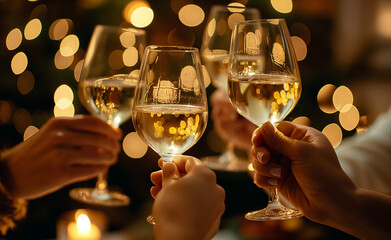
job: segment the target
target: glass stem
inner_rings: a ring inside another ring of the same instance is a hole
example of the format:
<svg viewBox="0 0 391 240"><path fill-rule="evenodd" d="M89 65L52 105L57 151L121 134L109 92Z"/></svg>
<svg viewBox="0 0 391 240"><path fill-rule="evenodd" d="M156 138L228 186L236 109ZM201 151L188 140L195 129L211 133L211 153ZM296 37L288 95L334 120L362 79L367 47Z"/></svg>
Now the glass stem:
<svg viewBox="0 0 391 240"><path fill-rule="evenodd" d="M107 184L107 180L108 170L106 170L102 172L98 175L97 183L96 181L96 187L94 193L97 198L102 199L107 199L109 195L108 193Z"/></svg>

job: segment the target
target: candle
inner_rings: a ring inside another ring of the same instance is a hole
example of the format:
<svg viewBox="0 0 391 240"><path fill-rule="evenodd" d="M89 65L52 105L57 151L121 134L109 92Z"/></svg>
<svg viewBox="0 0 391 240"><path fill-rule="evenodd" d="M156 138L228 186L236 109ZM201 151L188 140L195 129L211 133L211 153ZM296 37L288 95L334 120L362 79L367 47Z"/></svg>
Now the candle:
<svg viewBox="0 0 391 240"><path fill-rule="evenodd" d="M91 223L91 222L87 215L83 214L80 214L77 218L77 222L70 222L67 227L68 240L99 240L101 237L101 233L99 229L95 224Z"/></svg>

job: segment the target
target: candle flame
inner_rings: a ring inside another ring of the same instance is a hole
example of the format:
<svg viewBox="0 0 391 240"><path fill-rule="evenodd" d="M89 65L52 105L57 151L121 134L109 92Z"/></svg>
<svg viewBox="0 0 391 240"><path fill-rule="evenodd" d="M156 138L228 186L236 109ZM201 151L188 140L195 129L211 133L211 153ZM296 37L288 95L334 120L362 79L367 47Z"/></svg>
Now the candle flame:
<svg viewBox="0 0 391 240"><path fill-rule="evenodd" d="M90 231L91 227L91 223L90 220L87 215L83 214L80 214L77 219L77 227L78 227L80 231L85 232L86 232Z"/></svg>

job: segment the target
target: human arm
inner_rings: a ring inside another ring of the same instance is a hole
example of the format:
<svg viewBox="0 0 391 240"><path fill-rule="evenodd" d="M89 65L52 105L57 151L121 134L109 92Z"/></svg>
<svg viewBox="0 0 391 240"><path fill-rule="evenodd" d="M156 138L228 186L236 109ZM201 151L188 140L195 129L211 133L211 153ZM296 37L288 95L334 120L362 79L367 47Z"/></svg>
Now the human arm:
<svg viewBox="0 0 391 240"><path fill-rule="evenodd" d="M152 211L155 223L154 227L155 237L158 240L207 240L212 239L219 229L220 219L225 209L224 200L225 196L225 192L216 182L216 177L213 171L197 159L189 156L181 156L173 163L164 163L162 167L162 171L152 173L151 180L156 186L150 190L155 199Z"/></svg>
<svg viewBox="0 0 391 240"><path fill-rule="evenodd" d="M36 134L12 148L4 151L2 157L0 164L0 173L1 181L11 196L17 198L34 199L55 191L69 184L95 177L101 172L106 169L117 160L117 155L120 149L119 141L122 136L121 130L113 128L101 120L95 117L87 115L78 115L74 117L61 117L49 119Z"/></svg>
<svg viewBox="0 0 391 240"><path fill-rule="evenodd" d="M255 183L260 187L265 188L277 187L287 200L302 211L305 216L314 221L339 229L362 239L390 239L391 233L387 219L391 212L391 197L383 194L361 188L355 185L342 169L332 146L323 134L312 128L287 122L280 123L276 130L271 123L267 122L255 131L252 139L253 145L251 153L254 168L256 172L254 178ZM276 163L274 158L278 155L282 155L280 164Z"/></svg>
<svg viewBox="0 0 391 240"><path fill-rule="evenodd" d="M212 117L214 128L218 134L224 141L228 141L232 143L237 147L248 152L251 147L251 137L253 132L257 127L249 121L243 117L239 115L232 105L228 98L227 93L222 90L217 89L213 93L210 98L210 103L212 107L211 117Z"/></svg>

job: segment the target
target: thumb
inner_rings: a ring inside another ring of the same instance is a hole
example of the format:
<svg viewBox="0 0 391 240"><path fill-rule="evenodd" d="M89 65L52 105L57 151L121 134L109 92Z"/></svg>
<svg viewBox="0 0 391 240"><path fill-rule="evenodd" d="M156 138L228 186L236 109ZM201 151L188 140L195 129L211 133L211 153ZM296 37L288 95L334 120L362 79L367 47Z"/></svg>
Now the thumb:
<svg viewBox="0 0 391 240"><path fill-rule="evenodd" d="M180 174L174 162L166 162L164 164L163 162L162 173L162 183L163 187L167 184L174 182L180 178Z"/></svg>
<svg viewBox="0 0 391 240"><path fill-rule="evenodd" d="M286 136L276 128L268 121L263 124L262 125L260 129L262 136L264 144L270 149L276 152L286 156L292 159L295 151L295 145L294 143L298 141Z"/></svg>

